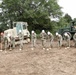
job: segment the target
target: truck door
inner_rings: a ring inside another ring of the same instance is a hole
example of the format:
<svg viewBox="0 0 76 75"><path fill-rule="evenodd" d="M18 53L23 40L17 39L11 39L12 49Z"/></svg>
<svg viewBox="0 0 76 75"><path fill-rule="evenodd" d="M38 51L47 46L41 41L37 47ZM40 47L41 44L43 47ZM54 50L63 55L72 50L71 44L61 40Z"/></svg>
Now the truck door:
<svg viewBox="0 0 76 75"><path fill-rule="evenodd" d="M21 23L17 23L16 26L17 34L19 34L19 30L21 30L21 33L23 31L23 27L22 27Z"/></svg>

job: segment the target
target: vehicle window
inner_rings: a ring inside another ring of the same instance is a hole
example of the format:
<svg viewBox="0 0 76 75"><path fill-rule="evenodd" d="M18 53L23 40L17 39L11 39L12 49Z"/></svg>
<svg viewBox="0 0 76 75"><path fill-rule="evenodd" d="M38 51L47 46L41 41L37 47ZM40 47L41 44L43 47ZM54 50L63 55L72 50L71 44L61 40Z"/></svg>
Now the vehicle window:
<svg viewBox="0 0 76 75"><path fill-rule="evenodd" d="M26 27L27 26L23 25L23 29L26 29Z"/></svg>
<svg viewBox="0 0 76 75"><path fill-rule="evenodd" d="M16 27L16 23L14 23L14 27Z"/></svg>

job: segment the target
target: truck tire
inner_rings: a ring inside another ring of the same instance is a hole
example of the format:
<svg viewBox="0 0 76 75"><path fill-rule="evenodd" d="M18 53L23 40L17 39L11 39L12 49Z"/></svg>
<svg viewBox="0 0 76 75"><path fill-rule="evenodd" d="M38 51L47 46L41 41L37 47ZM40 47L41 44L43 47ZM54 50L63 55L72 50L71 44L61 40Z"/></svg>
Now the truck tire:
<svg viewBox="0 0 76 75"><path fill-rule="evenodd" d="M76 38L74 33L73 38L73 40L76 41Z"/></svg>
<svg viewBox="0 0 76 75"><path fill-rule="evenodd" d="M63 36L64 38L64 34L67 33L70 37L71 40L72 38L72 36L70 32L67 31L63 33Z"/></svg>

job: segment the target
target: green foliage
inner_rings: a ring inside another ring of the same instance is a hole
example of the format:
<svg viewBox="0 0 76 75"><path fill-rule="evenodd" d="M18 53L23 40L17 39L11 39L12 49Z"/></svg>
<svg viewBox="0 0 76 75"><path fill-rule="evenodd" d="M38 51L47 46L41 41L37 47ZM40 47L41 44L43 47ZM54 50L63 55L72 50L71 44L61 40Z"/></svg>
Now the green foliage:
<svg viewBox="0 0 76 75"><path fill-rule="evenodd" d="M70 23L72 20L71 16L67 14L66 14L58 20L60 21L58 22L57 23L55 30L58 31L59 29L68 27L70 24Z"/></svg>
<svg viewBox="0 0 76 75"><path fill-rule="evenodd" d="M50 32L55 33L59 28L59 27L56 21L52 21L51 23L52 27L52 31L51 29Z"/></svg>
<svg viewBox="0 0 76 75"><path fill-rule="evenodd" d="M7 25L9 22L11 28L12 26L12 22L15 21L24 21L28 22L30 31L33 29L34 30L38 31L39 32L43 29L48 30L52 30L52 26L51 22L49 18L49 16L56 18L59 18L60 17L62 13L60 9L62 8L58 5L57 0L3 0L2 4L0 6L2 9L2 13L1 14L0 21L4 24L2 25Z"/></svg>
<svg viewBox="0 0 76 75"><path fill-rule="evenodd" d="M71 16L67 14L65 14L64 19L66 19L66 20L69 24L72 20Z"/></svg>
<svg viewBox="0 0 76 75"><path fill-rule="evenodd" d="M60 18L60 21L58 23L58 27L61 28L68 26L68 23L66 19L64 18Z"/></svg>
<svg viewBox="0 0 76 75"><path fill-rule="evenodd" d="M72 19L76 22L76 18Z"/></svg>

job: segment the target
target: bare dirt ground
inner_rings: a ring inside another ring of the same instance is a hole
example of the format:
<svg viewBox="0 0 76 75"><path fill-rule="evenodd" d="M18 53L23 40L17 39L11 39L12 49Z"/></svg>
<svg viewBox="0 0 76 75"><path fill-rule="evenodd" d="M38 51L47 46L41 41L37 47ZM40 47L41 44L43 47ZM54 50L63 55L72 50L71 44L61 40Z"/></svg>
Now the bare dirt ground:
<svg viewBox="0 0 76 75"><path fill-rule="evenodd" d="M43 50L41 45L40 42L38 42L35 49L33 50L31 50L31 44L25 44L24 46L24 50L20 51L19 52L19 47L18 47L15 49L11 51L7 50L7 53L5 53L5 51L0 52L0 75L76 75L76 48L72 47L68 49L65 49L63 46L61 49L57 48L57 46L55 42L54 43L54 48L51 48L53 49L46 51L48 50ZM46 43L47 45L48 47L48 43ZM73 45L72 42L71 44Z"/></svg>

